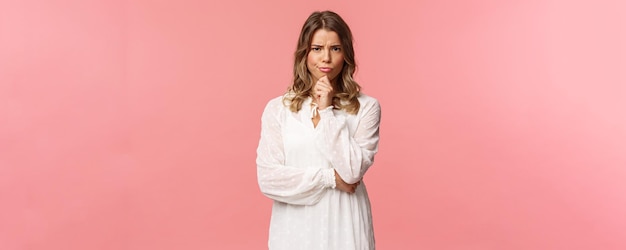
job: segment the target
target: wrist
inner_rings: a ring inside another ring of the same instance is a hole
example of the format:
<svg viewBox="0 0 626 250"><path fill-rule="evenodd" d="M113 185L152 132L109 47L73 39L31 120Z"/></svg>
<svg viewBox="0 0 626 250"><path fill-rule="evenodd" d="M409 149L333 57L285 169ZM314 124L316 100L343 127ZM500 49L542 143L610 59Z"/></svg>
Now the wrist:
<svg viewBox="0 0 626 250"><path fill-rule="evenodd" d="M337 183L336 176L337 176L335 170L331 168L332 169L325 169L326 172L324 180L324 185L327 187L334 189L337 187Z"/></svg>

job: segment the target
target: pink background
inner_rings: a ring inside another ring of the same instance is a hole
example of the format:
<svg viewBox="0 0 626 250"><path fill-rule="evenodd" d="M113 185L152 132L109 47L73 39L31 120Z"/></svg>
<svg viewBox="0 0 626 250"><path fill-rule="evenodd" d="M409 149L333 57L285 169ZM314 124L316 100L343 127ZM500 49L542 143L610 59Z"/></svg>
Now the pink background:
<svg viewBox="0 0 626 250"><path fill-rule="evenodd" d="M290 81L293 52L300 27L311 11L331 9L343 16L353 29L359 70L357 77L365 92L380 99L383 109L380 150L377 161L366 177L372 201L378 249L626 249L626 4L623 0L440 1L328 1L247 1L1 0L0 5L0 249L64 249L265 249L271 202L259 192L256 180L255 151L259 139L261 111L268 100L283 93Z"/></svg>

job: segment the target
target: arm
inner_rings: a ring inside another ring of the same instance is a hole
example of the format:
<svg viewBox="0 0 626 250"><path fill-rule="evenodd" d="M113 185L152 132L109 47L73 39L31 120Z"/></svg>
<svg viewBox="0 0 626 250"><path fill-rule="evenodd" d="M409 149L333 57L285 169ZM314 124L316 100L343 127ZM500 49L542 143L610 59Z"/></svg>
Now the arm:
<svg viewBox="0 0 626 250"><path fill-rule="evenodd" d="M362 115L353 136L350 136L349 129L344 117L335 116L331 107L320 111L320 132L316 141L318 146L325 156L331 163L333 167L344 181L349 184L356 183L361 180L364 174L373 163L375 155L378 149L380 116L380 104L375 100L366 103L362 103L361 109Z"/></svg>
<svg viewBox="0 0 626 250"><path fill-rule="evenodd" d="M262 123L261 136L257 151L257 176L260 189L263 194L272 199L282 202L300 205L311 205L320 201L327 188L335 188L335 181L334 170L331 168L298 168L284 165L285 160L281 130L282 120L281 115L284 110L280 99L274 99L267 104L262 116Z"/></svg>

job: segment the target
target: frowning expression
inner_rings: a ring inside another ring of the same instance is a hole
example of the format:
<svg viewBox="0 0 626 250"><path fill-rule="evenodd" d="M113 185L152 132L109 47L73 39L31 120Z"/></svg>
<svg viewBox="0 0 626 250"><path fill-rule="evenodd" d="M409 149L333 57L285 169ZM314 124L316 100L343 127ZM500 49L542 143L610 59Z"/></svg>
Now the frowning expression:
<svg viewBox="0 0 626 250"><path fill-rule="evenodd" d="M307 65L309 73L312 75L314 82L326 75L332 83L335 84L337 76L341 73L344 63L344 54L340 38L339 37L336 32L324 29L320 29L314 32L312 39L309 52L307 56Z"/></svg>

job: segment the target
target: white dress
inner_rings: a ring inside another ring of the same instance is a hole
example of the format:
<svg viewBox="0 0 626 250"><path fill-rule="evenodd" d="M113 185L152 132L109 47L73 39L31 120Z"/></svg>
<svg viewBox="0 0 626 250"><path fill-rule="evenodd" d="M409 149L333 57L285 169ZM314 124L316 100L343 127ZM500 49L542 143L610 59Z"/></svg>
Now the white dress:
<svg viewBox="0 0 626 250"><path fill-rule="evenodd" d="M358 98L360 105L359 111L355 116L331 107L320 111L320 120L317 126L313 125L310 106L311 98L304 101L301 110L295 113L282 103L282 96L269 101L263 113L261 136L257 151L257 175L261 193L274 200L270 225L268 247L272 250L375 250L375 245L369 198L364 183L360 184L353 195L335 188L334 169L346 183L355 183L360 180L372 164L378 148L379 134L380 108L378 100L362 94Z"/></svg>

